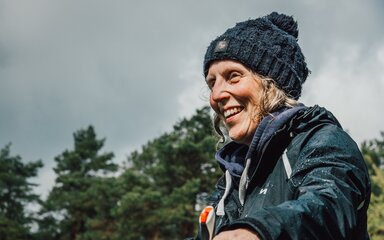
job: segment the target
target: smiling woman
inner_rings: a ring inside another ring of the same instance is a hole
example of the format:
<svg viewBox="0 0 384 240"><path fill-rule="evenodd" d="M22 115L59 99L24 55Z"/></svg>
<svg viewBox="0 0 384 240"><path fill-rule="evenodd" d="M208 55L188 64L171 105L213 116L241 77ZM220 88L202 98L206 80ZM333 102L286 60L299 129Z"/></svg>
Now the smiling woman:
<svg viewBox="0 0 384 240"><path fill-rule="evenodd" d="M210 198L209 218L200 218L200 230L196 239L232 240L244 239L369 239L367 232L367 209L369 204L370 186L367 170L361 154L356 144L342 128L332 113L318 106L308 107L298 102L303 84L306 80L309 72L301 49L297 42L298 30L297 24L292 17L274 12L267 16L239 23L211 42L204 57L204 74L210 91L210 104L215 113L214 126L220 136L230 140L216 154L216 158L224 172ZM228 136L224 136L220 128L225 127Z"/></svg>
<svg viewBox="0 0 384 240"><path fill-rule="evenodd" d="M229 134L230 138L240 143L248 144L249 146L257 126L261 119L259 106L261 101L260 95L262 86L260 79L244 66L237 62L230 60L224 60L222 61L214 62L209 69L207 77L207 82L211 90L210 99L210 104L218 116L224 122Z"/></svg>

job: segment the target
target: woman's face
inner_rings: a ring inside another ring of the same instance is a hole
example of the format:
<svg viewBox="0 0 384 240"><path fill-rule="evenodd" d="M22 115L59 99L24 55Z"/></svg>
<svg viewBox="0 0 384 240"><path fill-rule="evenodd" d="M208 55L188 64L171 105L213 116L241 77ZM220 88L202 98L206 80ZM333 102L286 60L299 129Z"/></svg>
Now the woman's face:
<svg viewBox="0 0 384 240"><path fill-rule="evenodd" d="M221 60L212 63L207 74L206 81L211 90L210 99L210 105L223 121L229 133L229 137L236 142L243 143L249 145L251 142L257 127L261 119L260 112L260 97L262 93L262 88L261 79L242 64L238 62L230 60Z"/></svg>

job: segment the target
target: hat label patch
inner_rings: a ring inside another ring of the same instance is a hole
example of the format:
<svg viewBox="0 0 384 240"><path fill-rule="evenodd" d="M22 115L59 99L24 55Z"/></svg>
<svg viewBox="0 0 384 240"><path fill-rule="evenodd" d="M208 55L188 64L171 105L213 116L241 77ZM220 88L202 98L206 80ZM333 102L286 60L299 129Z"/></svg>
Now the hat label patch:
<svg viewBox="0 0 384 240"><path fill-rule="evenodd" d="M217 52L225 52L227 50L229 42L228 40L222 40L218 42L217 43L214 50L215 54Z"/></svg>

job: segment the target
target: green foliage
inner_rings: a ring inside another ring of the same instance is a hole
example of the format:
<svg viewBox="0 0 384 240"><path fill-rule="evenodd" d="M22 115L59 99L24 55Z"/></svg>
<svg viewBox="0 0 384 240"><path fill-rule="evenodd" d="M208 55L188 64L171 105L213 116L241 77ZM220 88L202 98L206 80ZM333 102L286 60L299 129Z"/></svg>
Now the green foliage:
<svg viewBox="0 0 384 240"><path fill-rule="evenodd" d="M117 239L150 239L159 229L158 221L161 221L162 217L154 214L154 209L157 209L161 207L161 200L162 196L160 191L153 187L149 180L141 174L132 169L128 169L118 180L118 185L122 196L115 211L115 215L118 220L118 235Z"/></svg>
<svg viewBox="0 0 384 240"><path fill-rule="evenodd" d="M209 113L209 107L199 109L191 119L184 119L175 125L172 132L164 134L143 146L141 152L135 151L128 157L128 162L131 166L119 179L119 186L124 193L116 211L119 224L119 239L181 239L186 236L194 234L197 221L194 205L198 193L211 191L220 174L213 159L217 140L212 135L211 119Z"/></svg>
<svg viewBox="0 0 384 240"><path fill-rule="evenodd" d="M91 126L86 129L77 131L74 135L74 150L67 150L55 158L57 165L54 170L57 175L56 182L45 203L41 212L43 218L41 219L39 237L46 239L72 240L99 239L112 239L113 231L115 222L111 216L111 210L115 205L117 201L117 193L114 182L115 178L110 175L117 170L117 165L112 162L113 153L99 153L104 144L104 139L98 140L92 126Z"/></svg>
<svg viewBox="0 0 384 240"><path fill-rule="evenodd" d="M187 236L193 236L196 232L198 213L195 209L197 195L211 191L221 172L213 158L215 152L217 140L212 134L211 119L208 107L204 107L189 119L183 119L173 126L173 130L150 141L139 151L132 152L127 161L128 168L116 178L117 165L112 162L113 153L100 153L106 139L98 139L92 126L74 133L74 150L66 150L55 158L56 164L54 170L57 176L54 186L39 213L39 228L37 233L32 234L30 227L35 219L26 210L26 204L39 202L39 197L32 193L34 185L27 180L36 176L38 168L42 167L41 160L24 164L19 156L10 156L10 144L0 151L0 239L9 240L34 239L57 240L91 240L158 239L182 239ZM384 133L380 133L382 138L362 143L362 151L371 177L372 187L371 204L368 211L368 229L372 240L384 240Z"/></svg>
<svg viewBox="0 0 384 240"><path fill-rule="evenodd" d="M28 163L23 163L20 156L11 156L10 151L10 144L0 150L0 239L5 240L31 239L30 226L34 221L33 217L28 214L26 210L26 205L29 203L36 203L40 200L37 195L32 193L32 187L37 186L27 180L36 176L38 169L42 167L43 165L41 161L30 162Z"/></svg>
<svg viewBox="0 0 384 240"><path fill-rule="evenodd" d="M365 160L367 164L371 179L372 188L371 201L368 211L368 230L370 235L373 240L384 240L384 170L383 172L384 164L384 132L381 132L381 139L376 139L369 141L364 142L362 145L362 151Z"/></svg>

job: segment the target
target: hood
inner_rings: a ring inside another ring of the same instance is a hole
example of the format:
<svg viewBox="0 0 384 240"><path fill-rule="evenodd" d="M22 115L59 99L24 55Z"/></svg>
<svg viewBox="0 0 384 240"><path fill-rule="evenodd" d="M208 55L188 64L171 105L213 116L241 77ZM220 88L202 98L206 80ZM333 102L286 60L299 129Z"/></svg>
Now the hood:
<svg viewBox="0 0 384 240"><path fill-rule="evenodd" d="M291 119L288 129L288 130L295 134L298 134L314 127L317 126L324 124L332 124L337 126L341 128L341 125L332 113L324 108L317 105L314 106L309 108L305 111Z"/></svg>
<svg viewBox="0 0 384 240"><path fill-rule="evenodd" d="M291 134L295 135L322 124L334 124L340 126L339 123L332 113L323 108L316 105L313 107L307 107L300 103L298 106L291 108L285 108L264 117L257 128L250 146L234 142L230 142L224 146L216 153L215 157L223 171L229 170L227 171L233 176L236 183L239 179L243 172L246 159L251 158L252 160L252 165L251 169L255 170L260 163L259 160L271 139L279 135L286 134Z"/></svg>

